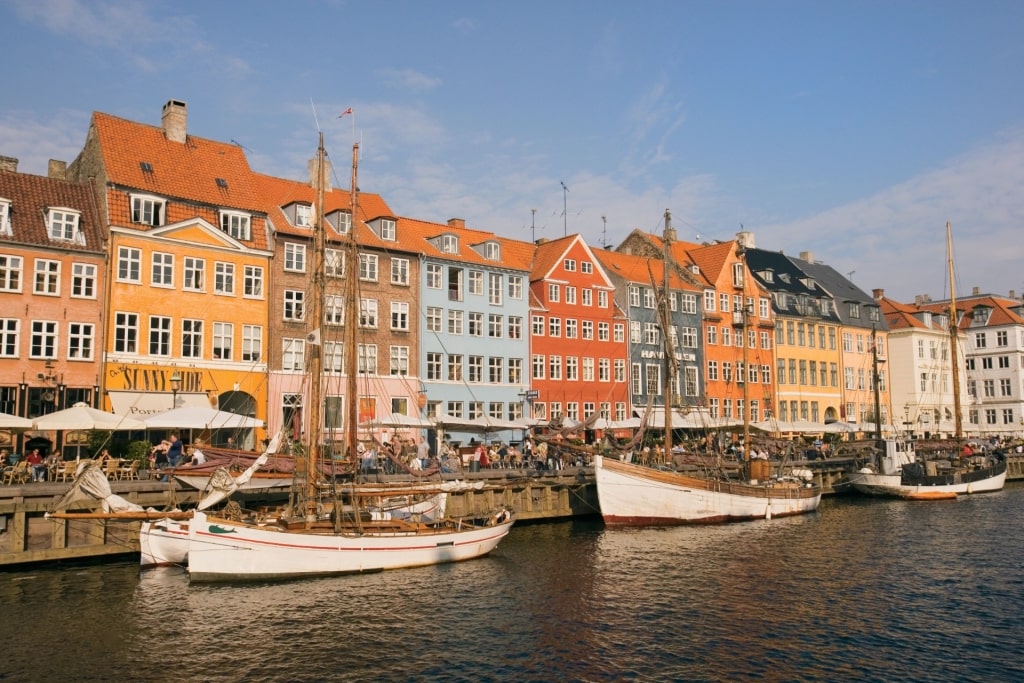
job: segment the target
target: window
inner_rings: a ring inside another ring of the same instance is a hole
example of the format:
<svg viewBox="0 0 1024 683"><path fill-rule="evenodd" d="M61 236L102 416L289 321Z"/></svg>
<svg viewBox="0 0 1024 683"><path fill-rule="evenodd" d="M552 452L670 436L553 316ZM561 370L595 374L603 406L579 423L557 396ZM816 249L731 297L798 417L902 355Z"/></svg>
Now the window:
<svg viewBox="0 0 1024 683"><path fill-rule="evenodd" d="M611 367L609 358L598 358L598 381L603 382L609 382L611 379L611 375L610 371Z"/></svg>
<svg viewBox="0 0 1024 683"><path fill-rule="evenodd" d="M442 379L441 374L441 362L442 354L435 352L428 352L426 356L426 378L429 380L433 380L438 381Z"/></svg>
<svg viewBox="0 0 1024 683"><path fill-rule="evenodd" d="M138 314L119 312L115 314L115 328L114 351L117 353L126 353L133 354L137 352L137 348L139 329L139 319Z"/></svg>
<svg viewBox="0 0 1024 683"><path fill-rule="evenodd" d="M304 292L299 290L290 290L286 289L283 293L283 320L290 321L300 321L304 320Z"/></svg>
<svg viewBox="0 0 1024 683"><path fill-rule="evenodd" d="M488 337L493 338L501 338L503 335L504 320L503 316L491 314L488 317Z"/></svg>
<svg viewBox="0 0 1024 683"><path fill-rule="evenodd" d="M585 340L592 340L594 336L593 329L593 321L588 320L584 320L581 324L582 329L581 338Z"/></svg>
<svg viewBox="0 0 1024 683"><path fill-rule="evenodd" d="M523 339L523 318L519 316L509 316L508 321L508 329L507 334L510 339Z"/></svg>
<svg viewBox="0 0 1024 683"><path fill-rule="evenodd" d="M566 338L573 339L578 338L578 320L574 319L565 319L565 334Z"/></svg>
<svg viewBox="0 0 1024 683"><path fill-rule="evenodd" d="M614 326L613 341L616 343L625 343L625 323L615 323Z"/></svg>
<svg viewBox="0 0 1024 683"><path fill-rule="evenodd" d="M390 371L390 376L408 376L409 372L409 346L391 346L389 355Z"/></svg>
<svg viewBox="0 0 1024 683"><path fill-rule="evenodd" d="M203 321L196 319L182 319L181 357L186 358L201 358L203 345Z"/></svg>
<svg viewBox="0 0 1024 683"><path fill-rule="evenodd" d="M164 224L165 216L165 200L156 197L143 195L131 195L131 202L132 222L156 227Z"/></svg>
<svg viewBox="0 0 1024 683"><path fill-rule="evenodd" d="M975 333L975 347L980 349L981 348L986 348L987 344L986 333L982 332L977 332L979 333Z"/></svg>
<svg viewBox="0 0 1024 683"><path fill-rule="evenodd" d="M460 310L449 310L448 315L448 334L459 335L464 334L464 312Z"/></svg>
<svg viewBox="0 0 1024 683"><path fill-rule="evenodd" d="M463 285L462 281L463 277L463 273L462 269L454 268L449 268L448 273L448 299L452 301L463 301Z"/></svg>
<svg viewBox="0 0 1024 683"><path fill-rule="evenodd" d="M643 297L643 304L644 308L649 309L655 309L655 293L653 289L645 287L642 291Z"/></svg>
<svg viewBox="0 0 1024 683"><path fill-rule="evenodd" d="M488 381L492 384L499 384L503 381L504 369L504 359L500 357L490 357L488 360Z"/></svg>
<svg viewBox="0 0 1024 683"><path fill-rule="evenodd" d="M193 291L203 291L205 284L204 280L205 266L205 260L186 256L184 259L184 278L183 289Z"/></svg>
<svg viewBox="0 0 1024 683"><path fill-rule="evenodd" d="M501 258L501 254L500 245L495 242L488 242L484 244L484 256L487 260L494 261L499 261Z"/></svg>
<svg viewBox="0 0 1024 683"><path fill-rule="evenodd" d="M214 359L229 360L233 359L233 330L234 326L232 323L218 322L213 322L213 355Z"/></svg>
<svg viewBox="0 0 1024 683"><path fill-rule="evenodd" d="M532 356L532 379L544 379L546 375L546 356L536 354Z"/></svg>
<svg viewBox="0 0 1024 683"><path fill-rule="evenodd" d="M559 285L555 284L548 284L548 302L558 302L560 299L560 290Z"/></svg>
<svg viewBox="0 0 1024 683"><path fill-rule="evenodd" d="M255 325L242 325L242 343L241 360L247 362L259 362L262 357L262 327Z"/></svg>
<svg viewBox="0 0 1024 683"><path fill-rule="evenodd" d="M471 270L469 273L468 290L470 294L477 295L483 295L483 273L480 271Z"/></svg>
<svg viewBox="0 0 1024 683"><path fill-rule="evenodd" d="M439 307L428 307L425 314L426 320L426 331L431 332L438 333L442 332L442 309Z"/></svg>
<svg viewBox="0 0 1024 683"><path fill-rule="evenodd" d="M166 316L149 316L149 355L166 357L171 355L171 318Z"/></svg>
<svg viewBox="0 0 1024 683"><path fill-rule="evenodd" d="M565 379L568 381L579 381L579 358L570 356L565 358Z"/></svg>
<svg viewBox="0 0 1024 683"><path fill-rule="evenodd" d="M299 372L303 371L304 367L304 347L305 343L304 339L288 338L282 339L282 370L286 371Z"/></svg>
<svg viewBox="0 0 1024 683"><path fill-rule="evenodd" d="M31 327L30 350L29 358L38 359L55 359L57 346L57 321L31 321Z"/></svg>
<svg viewBox="0 0 1024 683"><path fill-rule="evenodd" d="M523 359L519 358L508 358L508 383L514 385L522 383L523 375L522 376L523 364Z"/></svg>
<svg viewBox="0 0 1024 683"><path fill-rule="evenodd" d="M605 342L610 341L610 326L608 322L598 322L598 341Z"/></svg>
<svg viewBox="0 0 1024 683"><path fill-rule="evenodd" d="M576 261L571 259L565 259L563 263L564 270L567 272L576 272Z"/></svg>
<svg viewBox="0 0 1024 683"><path fill-rule="evenodd" d="M344 344L341 342L323 342L323 358L322 367L325 372L339 374L343 372L344 368Z"/></svg>
<svg viewBox="0 0 1024 683"><path fill-rule="evenodd" d="M562 356L551 355L548 360L548 368L549 378L552 380L562 380Z"/></svg>
<svg viewBox="0 0 1024 683"><path fill-rule="evenodd" d="M36 259L34 263L34 287L33 292L38 295L53 296L59 295L60 279L60 262L54 260Z"/></svg>
<svg viewBox="0 0 1024 683"><path fill-rule="evenodd" d="M409 259L393 257L391 259L391 283L397 285L410 285L410 263Z"/></svg>
<svg viewBox="0 0 1024 683"><path fill-rule="evenodd" d="M249 241L251 237L250 216L247 214L229 211L222 211L220 216L221 220L221 230L236 239Z"/></svg>
<svg viewBox="0 0 1024 683"><path fill-rule="evenodd" d="M173 287L174 283L174 255L162 252L153 252L151 256L151 285L157 287Z"/></svg>
<svg viewBox="0 0 1024 683"><path fill-rule="evenodd" d="M264 269L259 266L246 265L244 269L243 296L247 298L263 298L264 273Z"/></svg>
<svg viewBox="0 0 1024 683"><path fill-rule="evenodd" d="M359 326L365 328L377 328L378 324L378 300L365 298L360 300L360 306L359 315L360 317Z"/></svg>
<svg viewBox="0 0 1024 683"><path fill-rule="evenodd" d="M1008 345L1008 332L1004 330L996 332L996 346L1004 347Z"/></svg>
<svg viewBox="0 0 1024 683"><path fill-rule="evenodd" d="M468 336L483 336L483 314L478 312L470 312L468 318Z"/></svg>
<svg viewBox="0 0 1024 683"><path fill-rule="evenodd" d="M532 336L544 336L545 332L545 322L543 316L534 315L532 317L531 332Z"/></svg>
<svg viewBox="0 0 1024 683"><path fill-rule="evenodd" d="M20 320L13 318L0 318L0 357L9 358L17 358L19 355L20 337Z"/></svg>
<svg viewBox="0 0 1024 683"><path fill-rule="evenodd" d="M391 302L391 329L398 331L409 331L409 304L404 302Z"/></svg>
<svg viewBox="0 0 1024 683"><path fill-rule="evenodd" d="M11 236L13 235L10 219L10 200L4 199L0 199L0 235Z"/></svg>
<svg viewBox="0 0 1024 683"><path fill-rule="evenodd" d="M432 289L441 289L442 285L442 267L437 264L428 264L426 267L426 287Z"/></svg>
<svg viewBox="0 0 1024 683"><path fill-rule="evenodd" d="M471 355L468 358L468 381L472 383L478 383L482 382L483 376L483 356Z"/></svg>
<svg viewBox="0 0 1024 683"><path fill-rule="evenodd" d="M71 322L68 326L68 358L72 360L93 360L93 354L95 329L93 324Z"/></svg>
<svg viewBox="0 0 1024 683"><path fill-rule="evenodd" d="M493 273L488 273L488 297L490 305L502 305L503 279L502 274Z"/></svg>
<svg viewBox="0 0 1024 683"><path fill-rule="evenodd" d="M565 299L567 304L571 305L575 305L577 302L577 288L573 286L566 286L566 295Z"/></svg>
<svg viewBox="0 0 1024 683"><path fill-rule="evenodd" d="M581 261L580 265L580 269L581 273L586 274L593 274L593 264L588 261Z"/></svg>
<svg viewBox="0 0 1024 683"><path fill-rule="evenodd" d="M582 299L581 300L583 306L590 307L593 305L593 290L589 288L585 288L581 290Z"/></svg>
<svg viewBox="0 0 1024 683"><path fill-rule="evenodd" d="M17 292L21 292L21 279L23 264L23 258L18 256L0 255L0 291Z"/></svg>
<svg viewBox="0 0 1024 683"><path fill-rule="evenodd" d="M306 268L306 245L290 242L286 242L284 246L284 270L292 272L305 272Z"/></svg>
<svg viewBox="0 0 1024 683"><path fill-rule="evenodd" d="M508 298L516 300L521 300L523 297L523 278L520 276L508 276Z"/></svg>
<svg viewBox="0 0 1024 683"><path fill-rule="evenodd" d="M449 234L441 236L441 252L447 254L457 254L459 250L459 245L457 236Z"/></svg>
<svg viewBox="0 0 1024 683"><path fill-rule="evenodd" d="M336 215L337 228L340 233L346 234L351 230L352 220L351 212L339 211Z"/></svg>
<svg viewBox="0 0 1024 683"><path fill-rule="evenodd" d="M214 293L222 295L234 295L234 279L235 268L234 264L225 262L215 262L215 276Z"/></svg>
<svg viewBox="0 0 1024 683"><path fill-rule="evenodd" d="M604 290L598 291L598 308L608 308L609 304L608 292Z"/></svg>
<svg viewBox="0 0 1024 683"><path fill-rule="evenodd" d="M561 319L557 317L551 317L548 321L548 336L553 337L561 337Z"/></svg>
<svg viewBox="0 0 1024 683"><path fill-rule="evenodd" d="M344 276L345 258L345 254L337 249L325 249L324 260L324 274L328 277L340 277Z"/></svg>
<svg viewBox="0 0 1024 683"><path fill-rule="evenodd" d="M448 381L455 382L461 382L463 379L464 357L462 354L449 354L448 359Z"/></svg>
<svg viewBox="0 0 1024 683"><path fill-rule="evenodd" d="M295 204L295 225L298 227L310 227L312 223L312 207L304 204Z"/></svg>
<svg viewBox="0 0 1024 683"><path fill-rule="evenodd" d="M737 262L732 264L732 275L733 287L742 288L744 284L743 269L743 263Z"/></svg>
<svg viewBox="0 0 1024 683"><path fill-rule="evenodd" d="M625 359L614 359L614 382L621 384L625 382L626 372Z"/></svg>
<svg viewBox="0 0 1024 683"><path fill-rule="evenodd" d="M71 241L75 239L79 221L79 212L70 209L62 208L50 208L48 216L48 233L51 240L56 240Z"/></svg>

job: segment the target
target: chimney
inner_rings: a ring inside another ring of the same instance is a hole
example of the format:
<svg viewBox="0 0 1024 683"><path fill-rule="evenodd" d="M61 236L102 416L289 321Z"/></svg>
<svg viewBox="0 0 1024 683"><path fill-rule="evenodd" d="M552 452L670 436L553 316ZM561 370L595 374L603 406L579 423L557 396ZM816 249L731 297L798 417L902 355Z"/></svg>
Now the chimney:
<svg viewBox="0 0 1024 683"><path fill-rule="evenodd" d="M308 170L309 183L315 190L318 186L317 171L317 157L310 159L307 166ZM325 192L331 191L332 187L331 183L332 167L330 160L324 156L324 171L323 186Z"/></svg>
<svg viewBox="0 0 1024 683"><path fill-rule="evenodd" d="M981 287L975 286L973 287L972 288L972 296L977 296L981 294L980 288Z"/></svg>
<svg viewBox="0 0 1024 683"><path fill-rule="evenodd" d="M804 261L808 263L814 263L813 252L809 251L803 251L799 253L799 258Z"/></svg>
<svg viewBox="0 0 1024 683"><path fill-rule="evenodd" d="M919 306L925 303L926 299L927 299L925 295L922 295L918 294L920 295L915 295L915 300L914 298L915 305Z"/></svg>
<svg viewBox="0 0 1024 683"><path fill-rule="evenodd" d="M447 220L447 224L450 228L457 229L465 229L465 220L460 218L451 218Z"/></svg>
<svg viewBox="0 0 1024 683"><path fill-rule="evenodd" d="M177 100L169 100L164 106L162 112L162 125L166 138L174 142L185 143L187 138L187 106L185 102Z"/></svg>
<svg viewBox="0 0 1024 683"><path fill-rule="evenodd" d="M872 295L875 300L879 300L884 298L884 289L880 288L875 288L877 289L873 289Z"/></svg>
<svg viewBox="0 0 1024 683"><path fill-rule="evenodd" d="M742 231L737 233L737 240L740 245L747 249L756 249L754 233L751 231Z"/></svg>
<svg viewBox="0 0 1024 683"><path fill-rule="evenodd" d="M66 168L67 164L63 161L52 159L48 161L48 178L67 180Z"/></svg>
<svg viewBox="0 0 1024 683"><path fill-rule="evenodd" d="M17 158L4 156L0 156L0 170L4 171L17 172L17 169L19 161Z"/></svg>
<svg viewBox="0 0 1024 683"><path fill-rule="evenodd" d="M1017 299L1015 290L1010 289L1012 290L1009 290L1008 298L1013 299Z"/></svg>

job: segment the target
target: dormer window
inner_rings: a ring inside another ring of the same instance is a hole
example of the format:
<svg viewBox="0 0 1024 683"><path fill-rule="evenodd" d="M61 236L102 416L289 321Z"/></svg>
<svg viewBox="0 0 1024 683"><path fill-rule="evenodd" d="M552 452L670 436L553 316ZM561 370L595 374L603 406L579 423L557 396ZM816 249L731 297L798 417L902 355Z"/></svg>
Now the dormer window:
<svg viewBox="0 0 1024 683"><path fill-rule="evenodd" d="M346 234L350 232L351 228L351 212L339 211L334 212L331 216L333 221L339 233Z"/></svg>
<svg viewBox="0 0 1024 683"><path fill-rule="evenodd" d="M0 198L0 235L12 236L13 234L10 218L10 200Z"/></svg>
<svg viewBox="0 0 1024 683"><path fill-rule="evenodd" d="M990 315L992 309L985 306L978 306L973 309L972 326L978 326L987 325L989 321Z"/></svg>
<svg viewBox="0 0 1024 683"><path fill-rule="evenodd" d="M71 209L63 208L49 208L47 221L49 238L53 240L62 240L71 241L75 239L78 228L80 213Z"/></svg>
<svg viewBox="0 0 1024 683"><path fill-rule="evenodd" d="M459 245L457 236L453 235L443 235L441 238L441 252L448 254L458 254L459 250Z"/></svg>
<svg viewBox="0 0 1024 683"><path fill-rule="evenodd" d="M165 200L158 197L146 195L131 195L132 222L157 227L165 224Z"/></svg>
<svg viewBox="0 0 1024 683"><path fill-rule="evenodd" d="M380 220L380 239L388 241L397 241L396 226L396 221L392 219L384 218Z"/></svg>
<svg viewBox="0 0 1024 683"><path fill-rule="evenodd" d="M249 214L231 211L221 211L220 215L221 223L221 229L226 233L235 239L247 241L251 239L251 218Z"/></svg>
<svg viewBox="0 0 1024 683"><path fill-rule="evenodd" d="M848 314L850 318L859 319L860 317L860 307L859 303L855 302L849 302Z"/></svg>
<svg viewBox="0 0 1024 683"><path fill-rule="evenodd" d="M487 242L484 246L484 256L487 260L494 261L500 261L501 255L500 245L495 242Z"/></svg>
<svg viewBox="0 0 1024 683"><path fill-rule="evenodd" d="M304 204L297 204L293 206L295 210L294 217L294 224L298 227L310 227L312 223L312 207Z"/></svg>
<svg viewBox="0 0 1024 683"><path fill-rule="evenodd" d="M762 271L761 275L763 280L767 283L774 282L774 271L770 269Z"/></svg>

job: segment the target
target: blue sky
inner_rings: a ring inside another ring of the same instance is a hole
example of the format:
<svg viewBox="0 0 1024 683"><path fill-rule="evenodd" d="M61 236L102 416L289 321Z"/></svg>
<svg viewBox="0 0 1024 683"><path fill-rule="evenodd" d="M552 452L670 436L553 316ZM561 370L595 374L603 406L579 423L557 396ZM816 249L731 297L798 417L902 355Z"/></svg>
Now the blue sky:
<svg viewBox="0 0 1024 683"><path fill-rule="evenodd" d="M172 98L188 102L190 134L243 144L255 171L300 179L317 143L314 106L342 183L346 185L354 120L335 116L351 106L361 147L360 186L383 195L399 215L441 222L458 216L474 227L521 240L580 232L593 245L616 244L632 230L659 231L668 208L681 238L696 241L733 238L741 228L754 232L758 246L795 255L804 251L846 273L866 292L878 286L897 299L949 296L944 226L953 222L958 295L977 287L992 293L1024 292L1024 3L1017 1L706 1L581 2L211 1L0 0L0 41L6 53L0 73L0 154L20 158L20 171L44 174L49 157L70 161L82 147L92 110L158 125L162 104Z"/></svg>

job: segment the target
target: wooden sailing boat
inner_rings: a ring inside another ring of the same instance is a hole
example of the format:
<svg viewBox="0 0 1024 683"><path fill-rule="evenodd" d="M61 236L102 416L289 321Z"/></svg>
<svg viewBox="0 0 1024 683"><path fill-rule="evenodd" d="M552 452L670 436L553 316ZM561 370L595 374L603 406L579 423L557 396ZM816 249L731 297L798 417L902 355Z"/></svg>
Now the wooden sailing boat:
<svg viewBox="0 0 1024 683"><path fill-rule="evenodd" d="M748 382L744 381L744 446L748 453L745 464L748 472L743 480L729 479L721 468L703 475L674 471L663 466L652 468L598 455L594 457L598 497L603 519L608 525L669 525L725 522L804 514L816 510L821 498L821 487L810 482L810 472L800 472L801 476L755 477L749 471L753 462L749 457L750 432L747 393ZM665 390L667 450L671 454L671 393L675 387L674 373L676 365L672 356L666 366L669 375ZM744 373L746 369L748 311L745 306L734 321L743 335ZM670 340L667 305L662 317L666 339ZM672 232L666 215L666 243L670 241ZM666 248L666 272L670 267L669 252ZM672 347L669 340L666 355L671 357Z"/></svg>
<svg viewBox="0 0 1024 683"><path fill-rule="evenodd" d="M510 530L516 517L504 507L480 520L447 519L433 523L395 519L375 520L363 513L365 495L350 490L350 507L344 507L335 499L333 506L323 505L318 486L322 428L322 363L319 346L310 345L309 376L309 423L304 465L296 468L296 484L288 511L272 519L233 519L197 511L188 526L190 580L200 582L281 579L377 571L474 559L492 551ZM346 251L345 276L347 286L344 353L347 372L345 431L346 456L354 460L358 436L356 371L357 283L359 256L355 233L358 219L358 144L353 145L350 207L352 220ZM309 333L315 337L321 323L325 292L323 272L325 243L324 214L325 154L321 132L318 150L318 196Z"/></svg>
<svg viewBox="0 0 1024 683"><path fill-rule="evenodd" d="M949 459L920 461L909 444L890 440L882 442L882 451L875 462L849 475L849 483L855 490L868 495L894 497L915 500L940 500L954 498L959 495L996 491L1004 488L1007 462L1002 458L992 460L982 456L962 457L963 441L962 411L960 388L959 318L956 306L955 279L951 231L951 225L947 221L946 232L950 293L948 330L949 334L954 410L954 426L953 452Z"/></svg>

